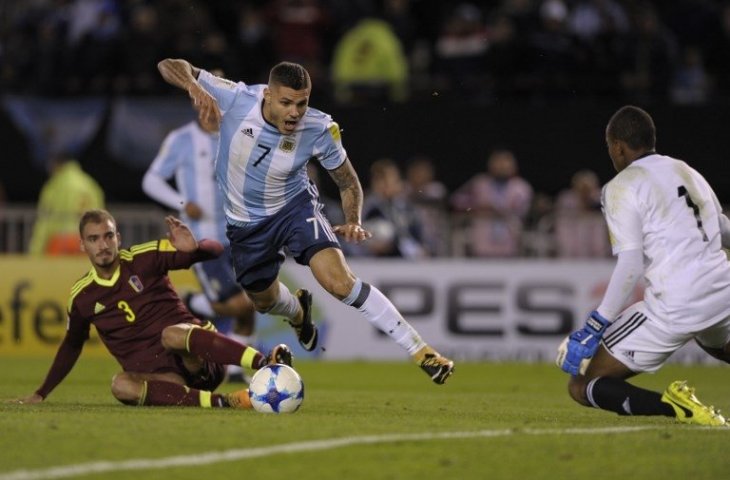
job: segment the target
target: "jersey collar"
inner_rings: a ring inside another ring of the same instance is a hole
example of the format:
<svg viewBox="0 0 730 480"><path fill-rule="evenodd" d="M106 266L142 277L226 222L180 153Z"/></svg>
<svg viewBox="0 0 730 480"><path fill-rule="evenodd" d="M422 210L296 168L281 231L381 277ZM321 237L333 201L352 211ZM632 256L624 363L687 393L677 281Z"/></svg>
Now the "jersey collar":
<svg viewBox="0 0 730 480"><path fill-rule="evenodd" d="M636 161L649 156L656 155L657 153L656 151L652 150L641 155L634 160L635 161Z"/></svg>
<svg viewBox="0 0 730 480"><path fill-rule="evenodd" d="M264 114L264 99L262 94L261 98L259 112L260 118L263 124L268 126L277 132L278 132L278 128L273 124L267 120Z"/></svg>
<svg viewBox="0 0 730 480"><path fill-rule="evenodd" d="M91 274L93 278L96 283L102 286L107 286L105 287L113 286L117 281L120 275L121 265L117 267L117 268L111 278L107 280L100 277L98 275L95 268L92 267Z"/></svg>

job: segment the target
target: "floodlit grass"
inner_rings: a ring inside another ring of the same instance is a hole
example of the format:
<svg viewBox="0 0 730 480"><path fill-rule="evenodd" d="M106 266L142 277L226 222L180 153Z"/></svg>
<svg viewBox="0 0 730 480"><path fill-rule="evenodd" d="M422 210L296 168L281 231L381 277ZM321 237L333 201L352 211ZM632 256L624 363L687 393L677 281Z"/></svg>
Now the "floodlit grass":
<svg viewBox="0 0 730 480"><path fill-rule="evenodd" d="M296 414L266 415L250 411L206 410L195 408L133 408L116 403L109 391L109 382L118 368L112 360L81 359L73 372L42 405L31 406L0 403L0 478L48 478L121 479L132 478L217 479L277 477L301 480L318 479L545 479L690 478L694 480L726 478L730 462L724 450L730 438L730 429L709 429L684 426L662 417L624 417L575 405L566 394L566 376L552 365L461 363L446 386L435 386L412 363L307 361L295 364L306 384L305 402ZM635 383L660 391L674 379L688 379L702 400L730 412L730 378L728 368L667 366L658 374L638 377ZM51 360L0 358L0 401L31 393L43 379ZM147 460L189 456L192 465L182 466L177 459L163 469L152 463L135 470L120 461ZM448 432L481 432L476 437L431 438L427 435ZM82 465L70 476L53 475L49 468ZM110 470L91 474L84 463L109 461L103 468ZM207 454L224 452L234 456L233 461L219 458L201 465ZM311 450L286 452L270 450L284 445ZM262 449L254 458L243 458L255 449ZM342 446L325 443L340 438ZM222 390L233 390L233 385L223 385ZM405 435L426 434L416 439Z"/></svg>

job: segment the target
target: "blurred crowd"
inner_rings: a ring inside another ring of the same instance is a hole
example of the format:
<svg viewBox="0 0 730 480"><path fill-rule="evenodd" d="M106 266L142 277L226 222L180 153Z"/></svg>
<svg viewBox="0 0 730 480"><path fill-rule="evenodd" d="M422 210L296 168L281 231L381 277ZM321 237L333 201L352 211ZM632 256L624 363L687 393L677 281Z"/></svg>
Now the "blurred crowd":
<svg viewBox="0 0 730 480"><path fill-rule="evenodd" d="M664 103L691 105L730 100L730 1L697 0L651 1L609 0L508 0L447 2L435 0L262 0L239 2L226 0L26 0L0 3L0 88L4 93L58 97L81 96L149 96L173 93L157 73L156 63L164 57L180 57L207 69L222 69L226 77L254 83L265 82L271 65L283 59L304 63L312 76L317 107L330 101L349 106L364 102L413 102L436 95L477 104L517 98L539 102L547 99L596 98L643 104ZM418 258L446 256L497 257L533 256L540 257L602 258L610 255L607 230L600 211L600 180L593 170L577 170L558 194L545 194L520 175L518 159L509 148L495 148L484 162L484 171L475 172L463 185L450 189L438 180L438 160L424 154L408 159L380 158L368 166L363 221L375 238L359 246L343 245L349 255ZM339 199L323 198L333 223L339 223ZM314 167L309 172L315 183L323 175Z"/></svg>
<svg viewBox="0 0 730 480"><path fill-rule="evenodd" d="M453 192L438 180L437 161L425 155L417 155L407 160L404 172L392 158L381 158L371 163L368 182L364 185L363 225L374 234L372 240L356 245L343 245L343 249L351 256L407 258L461 257L504 258L524 257L561 258L609 258L611 254L608 232L601 210L600 198L602 185L597 174L587 169L576 171L567 185L555 195L536 191L528 180L519 175L518 160L510 149L498 148L492 151L484 163L484 170L475 174ZM324 195L323 200L328 218L335 224L343 222L340 200ZM320 169L310 163L310 177L317 185L321 177Z"/></svg>
<svg viewBox="0 0 730 480"><path fill-rule="evenodd" d="M314 77L315 94L320 102L330 99L343 103L377 99L398 102L438 94L480 103L515 97L534 99L580 96L618 97L633 102L670 101L680 104L696 104L730 98L730 2L715 0L634 1L630 0L508 0L448 2L434 0L257 0L240 2L225 0L28 0L2 3L0 30L0 88L6 92L49 95L149 95L170 92L156 73L155 64L164 57L181 57L208 69L221 68L229 78L263 82L271 65L282 58L303 63Z"/></svg>
<svg viewBox="0 0 730 480"><path fill-rule="evenodd" d="M611 254L608 232L601 210L601 184L597 174L589 169L578 170L556 196L541 192L520 175L518 161L514 153L506 148L496 148L488 155L482 171L476 173L457 189L451 190L439 180L438 161L426 155L415 155L404 162L405 168L391 158L380 158L371 163L364 182L363 226L374 235L369 241L356 244L342 242L343 252L354 257L380 257L418 260L441 257L513 258L517 257L566 258L608 258ZM32 254L78 254L77 220L88 208L103 208L105 203L104 189L70 155L54 155L48 160L49 176L41 191L35 214L20 221L33 220L19 230L12 216L8 216L0 188L0 252L17 253L22 250ZM317 162L308 162L308 175L319 190L326 215L333 225L345 223L340 200L328 194L322 183L327 174ZM33 231L27 244L12 239L30 227ZM134 224L134 214L130 212L130 221ZM135 229L144 229L144 225L135 225Z"/></svg>

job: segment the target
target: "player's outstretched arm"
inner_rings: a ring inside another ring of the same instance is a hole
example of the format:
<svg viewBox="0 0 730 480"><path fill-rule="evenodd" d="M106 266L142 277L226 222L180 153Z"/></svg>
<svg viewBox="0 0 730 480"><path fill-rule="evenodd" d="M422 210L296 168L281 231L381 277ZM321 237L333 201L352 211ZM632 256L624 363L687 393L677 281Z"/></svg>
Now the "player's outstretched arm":
<svg viewBox="0 0 730 480"><path fill-rule="evenodd" d="M363 228L361 224L361 214L363 202L363 191L356 173L349 159L346 159L344 163L339 167L328 172L338 187L341 199L345 220L345 225L338 225L333 227L334 232L343 236L347 242L359 242L372 237L371 233Z"/></svg>
<svg viewBox="0 0 730 480"><path fill-rule="evenodd" d="M158 70L165 81L170 84L186 91L193 101L193 105L198 113L200 123L207 129L211 131L216 131L219 127L221 119L221 112L217 102L203 87L197 80L200 70L199 68L195 67L184 59L168 59L161 60L158 64Z"/></svg>
<svg viewBox="0 0 730 480"><path fill-rule="evenodd" d="M189 92L192 86L197 83L197 78L201 70L183 59L174 59L168 58L158 62L158 69L164 80L168 83Z"/></svg>
<svg viewBox="0 0 730 480"><path fill-rule="evenodd" d="M43 383L33 394L13 400L10 403L23 404L34 404L41 403L51 392L68 374L72 370L82 351L83 346L83 342L75 341L73 335L67 333L59 347L53 362Z"/></svg>

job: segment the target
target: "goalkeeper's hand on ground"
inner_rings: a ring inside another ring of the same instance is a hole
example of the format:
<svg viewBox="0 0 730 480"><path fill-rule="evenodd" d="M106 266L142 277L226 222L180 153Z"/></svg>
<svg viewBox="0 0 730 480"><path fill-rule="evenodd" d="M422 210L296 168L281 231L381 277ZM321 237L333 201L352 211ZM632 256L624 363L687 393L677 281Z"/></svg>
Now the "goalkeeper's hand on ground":
<svg viewBox="0 0 730 480"><path fill-rule="evenodd" d="M562 345L559 350L557 362L561 369L572 375L576 375L581 372L581 362L591 358L595 355L604 332L610 323L609 321L600 315L597 311L593 311L589 316L583 328L572 333Z"/></svg>

